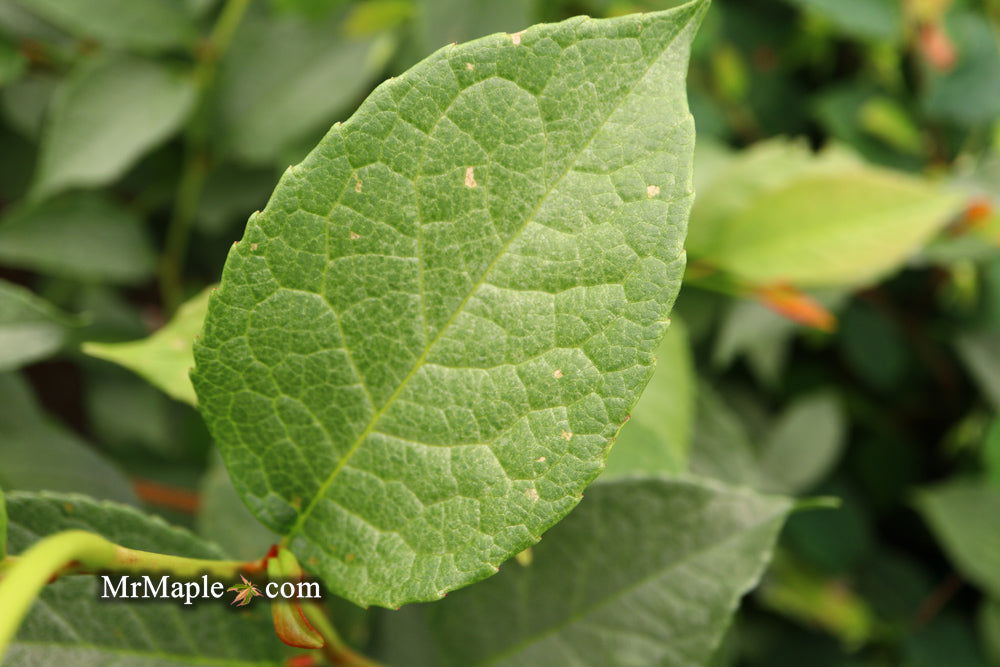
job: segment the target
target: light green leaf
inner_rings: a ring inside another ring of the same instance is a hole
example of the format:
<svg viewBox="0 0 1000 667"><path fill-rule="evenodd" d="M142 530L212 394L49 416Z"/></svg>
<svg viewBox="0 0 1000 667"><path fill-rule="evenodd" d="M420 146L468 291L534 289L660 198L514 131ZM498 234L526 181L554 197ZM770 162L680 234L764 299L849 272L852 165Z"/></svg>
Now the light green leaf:
<svg viewBox="0 0 1000 667"><path fill-rule="evenodd" d="M955 342L960 356L966 368L978 385L987 400L993 405L994 409L1000 411L1000 332L988 330L969 332L960 335Z"/></svg>
<svg viewBox="0 0 1000 667"><path fill-rule="evenodd" d="M686 328L676 315L658 350L656 371L633 410L630 419L620 432L612 449L604 476L607 478L640 472L649 473L679 474L686 471L694 416L696 390L692 354Z"/></svg>
<svg viewBox="0 0 1000 667"><path fill-rule="evenodd" d="M47 357L59 350L65 344L68 331L78 325L75 319L59 311L49 303L33 294L30 290L0 279L0 372L11 370Z"/></svg>
<svg viewBox="0 0 1000 667"><path fill-rule="evenodd" d="M1000 523L996 519L1000 514L1000 489L989 484L959 481L925 490L920 493L917 500L917 505L942 547L958 570L972 582L994 596L1000 596Z"/></svg>
<svg viewBox="0 0 1000 667"><path fill-rule="evenodd" d="M837 398L829 393L816 393L799 398L788 406L771 427L760 449L760 487L763 491L796 494L807 491L828 474L837 461L844 446L847 426L845 416Z"/></svg>
<svg viewBox="0 0 1000 667"><path fill-rule="evenodd" d="M45 588L11 645L4 665L70 665L84 667L111 665L141 665L145 667L178 667L182 665L209 665L249 667L281 666L285 648L275 636L265 604L235 614L223 600L214 600L186 607L175 603L111 602L98 600L100 578L88 576L65 577ZM125 547L194 558L219 558L223 555L215 548L182 529L171 527L161 520L113 503L99 503L83 496L47 494L12 493L8 495L11 552L22 552L42 537L64 530L81 529L99 534Z"/></svg>
<svg viewBox="0 0 1000 667"><path fill-rule="evenodd" d="M683 272L683 237L691 193L692 122L685 105L684 82L689 44L707 3L700 0L675 10L606 20L576 19L442 49L409 72L380 86L349 121L335 127L303 163L287 171L264 212L251 217L244 238L229 255L220 289L211 301L194 377L200 405L240 495L259 519L286 538L292 551L336 593L357 603L390 606L434 598L494 573L498 564L533 543L577 503L583 488L601 471L609 444L645 385Z"/></svg>
<svg viewBox="0 0 1000 667"><path fill-rule="evenodd" d="M152 61L116 56L87 61L71 75L56 94L44 133L40 159L32 196L44 197L73 186L95 187L114 181L148 150L162 142L179 129L195 100L194 78Z"/></svg>
<svg viewBox="0 0 1000 667"><path fill-rule="evenodd" d="M801 287L864 286L898 268L961 210L962 197L924 179L857 164L837 151L814 157L789 144L769 143L734 160L728 169L720 170L708 190L702 192L692 215L689 249L692 258L723 270L750 284L792 283Z"/></svg>
<svg viewBox="0 0 1000 667"><path fill-rule="evenodd" d="M194 364L192 349L195 339L203 324L208 306L209 295L215 288L210 286L182 305L172 320L165 326L150 336L142 340L122 343L85 343L82 348L86 354L116 363L135 372L173 398L194 405L196 398L189 376L190 371Z"/></svg>
<svg viewBox="0 0 1000 667"><path fill-rule="evenodd" d="M425 609L440 655L437 665L559 665L700 667L708 663L744 593L755 586L771 555L773 544L790 509L789 500L703 482L650 479L633 479L594 485L580 507L533 549L533 561L526 567L510 563L499 576L456 594Z"/></svg>
<svg viewBox="0 0 1000 667"><path fill-rule="evenodd" d="M16 209L0 219L0 262L12 266L82 281L101 281L132 284L141 281L151 274L154 266L154 255L141 221L129 212L99 196L86 193L79 193Z"/></svg>
<svg viewBox="0 0 1000 667"><path fill-rule="evenodd" d="M72 432L49 419L37 404L28 386L16 373L0 374L0 485L7 489L69 491L85 493L96 497L133 503L135 498L128 480L120 470L105 459L88 443Z"/></svg>
<svg viewBox="0 0 1000 667"><path fill-rule="evenodd" d="M219 127L226 145L238 159L250 164L268 164L276 162L283 152L311 133L327 128L340 112L356 102L384 67L394 48L393 40L387 35L362 38L349 37L343 32L340 20L330 19L317 23L295 16L254 16L247 18L238 33L222 66L219 81Z"/></svg>
<svg viewBox="0 0 1000 667"><path fill-rule="evenodd" d="M74 0L17 0L18 4L32 11L43 18L73 34L94 39L111 45L146 51L160 51L171 48L191 46L198 34L184 3L177 0Z"/></svg>
<svg viewBox="0 0 1000 667"><path fill-rule="evenodd" d="M534 0L508 0L504 2L496 2L489 0L415 0L416 14L413 23L415 40L424 55L447 45L472 39L497 32L514 32L523 29L532 24L534 17Z"/></svg>
<svg viewBox="0 0 1000 667"><path fill-rule="evenodd" d="M267 551L270 545L278 541L276 536L254 518L240 499L221 460L213 460L200 485L201 502L197 518L198 533L221 547L228 556L249 561L261 558Z"/></svg>

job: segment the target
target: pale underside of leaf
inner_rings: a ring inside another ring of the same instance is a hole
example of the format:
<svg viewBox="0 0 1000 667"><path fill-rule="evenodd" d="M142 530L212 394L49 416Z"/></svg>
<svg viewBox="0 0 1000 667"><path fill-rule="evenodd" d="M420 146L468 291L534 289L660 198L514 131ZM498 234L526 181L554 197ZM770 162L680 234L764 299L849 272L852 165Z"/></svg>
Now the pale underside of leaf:
<svg viewBox="0 0 1000 667"><path fill-rule="evenodd" d="M705 5L700 1L674 10L602 21L579 18L444 48L405 74L380 86L349 121L335 127L304 162L286 173L264 212L251 217L244 239L231 252L196 352L195 384L201 407L243 499L333 591L356 602L389 606L433 598L494 573L498 564L533 542L578 502L582 489L600 472L609 444L645 384L683 271L683 238L691 197L690 168L693 134L683 88L689 42Z"/></svg>

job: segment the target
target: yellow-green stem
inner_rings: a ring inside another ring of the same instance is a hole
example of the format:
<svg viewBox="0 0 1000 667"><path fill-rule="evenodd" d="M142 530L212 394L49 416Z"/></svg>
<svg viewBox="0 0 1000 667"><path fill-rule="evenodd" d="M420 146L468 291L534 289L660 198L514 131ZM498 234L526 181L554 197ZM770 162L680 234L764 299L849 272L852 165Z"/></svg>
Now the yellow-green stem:
<svg viewBox="0 0 1000 667"><path fill-rule="evenodd" d="M1 659L27 611L43 587L56 576L71 573L100 571L126 573L168 571L176 576L185 578L207 573L223 578L234 578L242 570L252 570L260 564L231 561L193 559L129 549L115 544L95 534L75 530L58 533L41 540L18 557L5 559L0 586L0 654Z"/></svg>

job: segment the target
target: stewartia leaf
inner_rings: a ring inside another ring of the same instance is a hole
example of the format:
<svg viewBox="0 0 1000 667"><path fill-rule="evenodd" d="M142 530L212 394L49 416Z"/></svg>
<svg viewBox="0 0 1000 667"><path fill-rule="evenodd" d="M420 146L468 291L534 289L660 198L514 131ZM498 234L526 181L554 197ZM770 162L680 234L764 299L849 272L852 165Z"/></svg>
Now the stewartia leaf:
<svg viewBox="0 0 1000 667"><path fill-rule="evenodd" d="M521 551L575 506L584 487L601 471L611 441L653 370L653 356L681 280L685 226L691 200L692 122L685 102L684 79L690 42L707 3L702 0L668 11L603 20L580 18L446 47L376 90L351 119L334 127L304 162L286 172L264 212L252 216L244 237L229 254L220 289L211 300L194 376L199 403L240 494L259 519L285 537L289 548L336 593L357 603L390 606L433 598L494 573L501 562Z"/></svg>

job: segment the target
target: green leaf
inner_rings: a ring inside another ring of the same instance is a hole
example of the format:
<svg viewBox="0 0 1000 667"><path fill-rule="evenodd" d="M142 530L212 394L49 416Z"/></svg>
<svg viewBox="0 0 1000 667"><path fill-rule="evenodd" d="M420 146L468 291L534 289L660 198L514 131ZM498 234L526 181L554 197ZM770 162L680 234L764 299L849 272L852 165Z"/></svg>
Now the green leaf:
<svg viewBox="0 0 1000 667"><path fill-rule="evenodd" d="M844 413L836 396L822 392L801 397L787 407L770 429L760 448L760 467L761 491L796 494L808 491L828 474L836 463L844 447L847 425Z"/></svg>
<svg viewBox="0 0 1000 667"><path fill-rule="evenodd" d="M150 52L193 45L197 32L184 3L176 0L76 0L67 3L63 0L17 0L18 4L32 11L43 18L73 34L94 39L111 45Z"/></svg>
<svg viewBox="0 0 1000 667"><path fill-rule="evenodd" d="M128 480L118 469L99 454L91 445L60 425L48 419L36 402L28 386L17 374L9 373L0 375L0 457L0 485L7 489L70 491L85 493L96 497L133 503L135 498Z"/></svg>
<svg viewBox="0 0 1000 667"><path fill-rule="evenodd" d="M44 117L59 83L59 79L47 73L31 72L24 77L0 91L0 97L4 114L12 127L25 136L33 139L39 135L44 121Z"/></svg>
<svg viewBox="0 0 1000 667"><path fill-rule="evenodd" d="M604 477L608 478L637 472L650 473L679 474L686 470L694 417L696 382L690 345L686 329L680 319L675 316L669 329L657 351L656 371L633 410L630 419L620 432L610 455Z"/></svg>
<svg viewBox="0 0 1000 667"><path fill-rule="evenodd" d="M984 600L979 609L978 618L978 624L979 632L983 646L994 663L1000 663L1000 599Z"/></svg>
<svg viewBox="0 0 1000 667"><path fill-rule="evenodd" d="M0 372L12 370L49 356L62 348L66 341L68 332L78 324L75 319L61 312L49 303L33 294L30 290L15 284L0 280Z"/></svg>
<svg viewBox="0 0 1000 667"><path fill-rule="evenodd" d="M8 518L6 506L6 497L2 487L0 487L0 561L7 558L7 546Z"/></svg>
<svg viewBox="0 0 1000 667"><path fill-rule="evenodd" d="M792 283L800 287L864 286L896 269L960 211L962 197L924 179L858 164L837 151L814 157L793 144L767 143L735 159L701 194L692 215L689 251L692 257L750 284Z"/></svg>
<svg viewBox="0 0 1000 667"><path fill-rule="evenodd" d="M790 507L789 500L708 483L685 480L635 479L595 484L580 507L534 548L531 565L508 564L500 575L425 608L440 655L437 665L473 666L478 665L666 665L672 667L705 665L719 642L743 594L755 586L771 554L772 548Z"/></svg>
<svg viewBox="0 0 1000 667"><path fill-rule="evenodd" d="M926 111L931 115L969 126L985 126L994 122L1000 113L1000 87L994 84L1000 77L1000 45L990 20L984 18L980 13L966 10L950 13L946 21L947 32L957 51L956 67L945 73L929 72L925 104Z"/></svg>
<svg viewBox="0 0 1000 667"><path fill-rule="evenodd" d="M1000 595L1000 523L995 519L1000 513L1000 489L989 484L958 481L922 491L917 498L917 505L943 548L959 571L971 581L995 597Z"/></svg>
<svg viewBox="0 0 1000 667"><path fill-rule="evenodd" d="M277 540L276 536L254 518L240 499L221 461L213 461L199 486L201 501L197 518L197 531L206 539L220 545L229 557L248 560L260 559Z"/></svg>
<svg viewBox="0 0 1000 667"><path fill-rule="evenodd" d="M141 221L131 213L99 196L86 193L78 193L15 209L0 219L0 262L10 266L83 281L102 281L131 284L142 281L151 274L154 267L154 255Z"/></svg>
<svg viewBox="0 0 1000 667"><path fill-rule="evenodd" d="M416 14L413 24L415 40L424 55L447 45L465 41L496 32L514 32L523 29L532 24L534 17L533 7L535 0L508 0L504 2L496 2L489 0L415 0Z"/></svg>
<svg viewBox="0 0 1000 667"><path fill-rule="evenodd" d="M978 385L987 400L991 403L995 410L1000 411L1000 332L989 330L967 332L958 336L955 342L960 356L966 368Z"/></svg>
<svg viewBox="0 0 1000 667"><path fill-rule="evenodd" d="M746 430L739 417L711 387L704 383L699 386L695 425L690 456L690 469L692 473L703 477L720 480L726 483L754 488L760 484L760 474L755 451Z"/></svg>
<svg viewBox="0 0 1000 667"><path fill-rule="evenodd" d="M86 354L116 363L135 372L175 399L194 405L196 398L189 376L190 371L194 364L192 346L205 318L210 293L216 288L210 286L182 305L172 320L165 326L150 336L142 340L122 343L85 343L82 348Z"/></svg>
<svg viewBox="0 0 1000 667"><path fill-rule="evenodd" d="M0 88L1 88L17 80L26 71L27 60L19 49L0 34Z"/></svg>
<svg viewBox="0 0 1000 667"><path fill-rule="evenodd" d="M219 79L219 128L226 146L239 160L249 164L271 164L298 141L314 132L327 128L338 114L357 101L384 67L394 48L393 40L387 35L363 38L350 37L343 33L340 20L330 19L315 24L297 16L274 17L251 15L241 26L221 68Z"/></svg>
<svg viewBox="0 0 1000 667"><path fill-rule="evenodd" d="M185 607L174 603L111 602L98 600L100 578L88 576L64 577L45 588L10 647L5 665L101 665L122 664L161 667L184 665L280 666L284 649L273 633L265 605L235 614L222 599ZM14 493L8 495L11 551L22 552L43 536L70 529L88 530L129 548L195 558L221 558L221 552L187 532L124 506L72 495Z"/></svg>
<svg viewBox="0 0 1000 667"><path fill-rule="evenodd" d="M494 573L498 564L534 542L578 502L582 490L601 470L610 443L650 376L655 351L683 273L682 241L690 198L692 123L686 108L683 83L690 41L706 4L700 0L675 10L606 20L576 19L442 49L409 72L380 86L349 121L335 127L304 162L286 172L264 212L251 217L244 239L229 254L220 289L211 300L194 376L199 402L240 495L259 519L286 538L292 551L336 593L357 603L390 606L434 598Z"/></svg>
<svg viewBox="0 0 1000 667"><path fill-rule="evenodd" d="M116 56L87 61L71 75L57 92L46 125L38 168L32 194L36 197L48 196L72 186L96 187L114 181L151 148L162 142L178 130L191 109L195 99L194 79L189 75L180 74L161 64L146 60Z"/></svg>
<svg viewBox="0 0 1000 667"><path fill-rule="evenodd" d="M835 26L849 35L872 40L899 40L903 35L903 26L901 6L896 0L790 0L790 2L831 21Z"/></svg>

